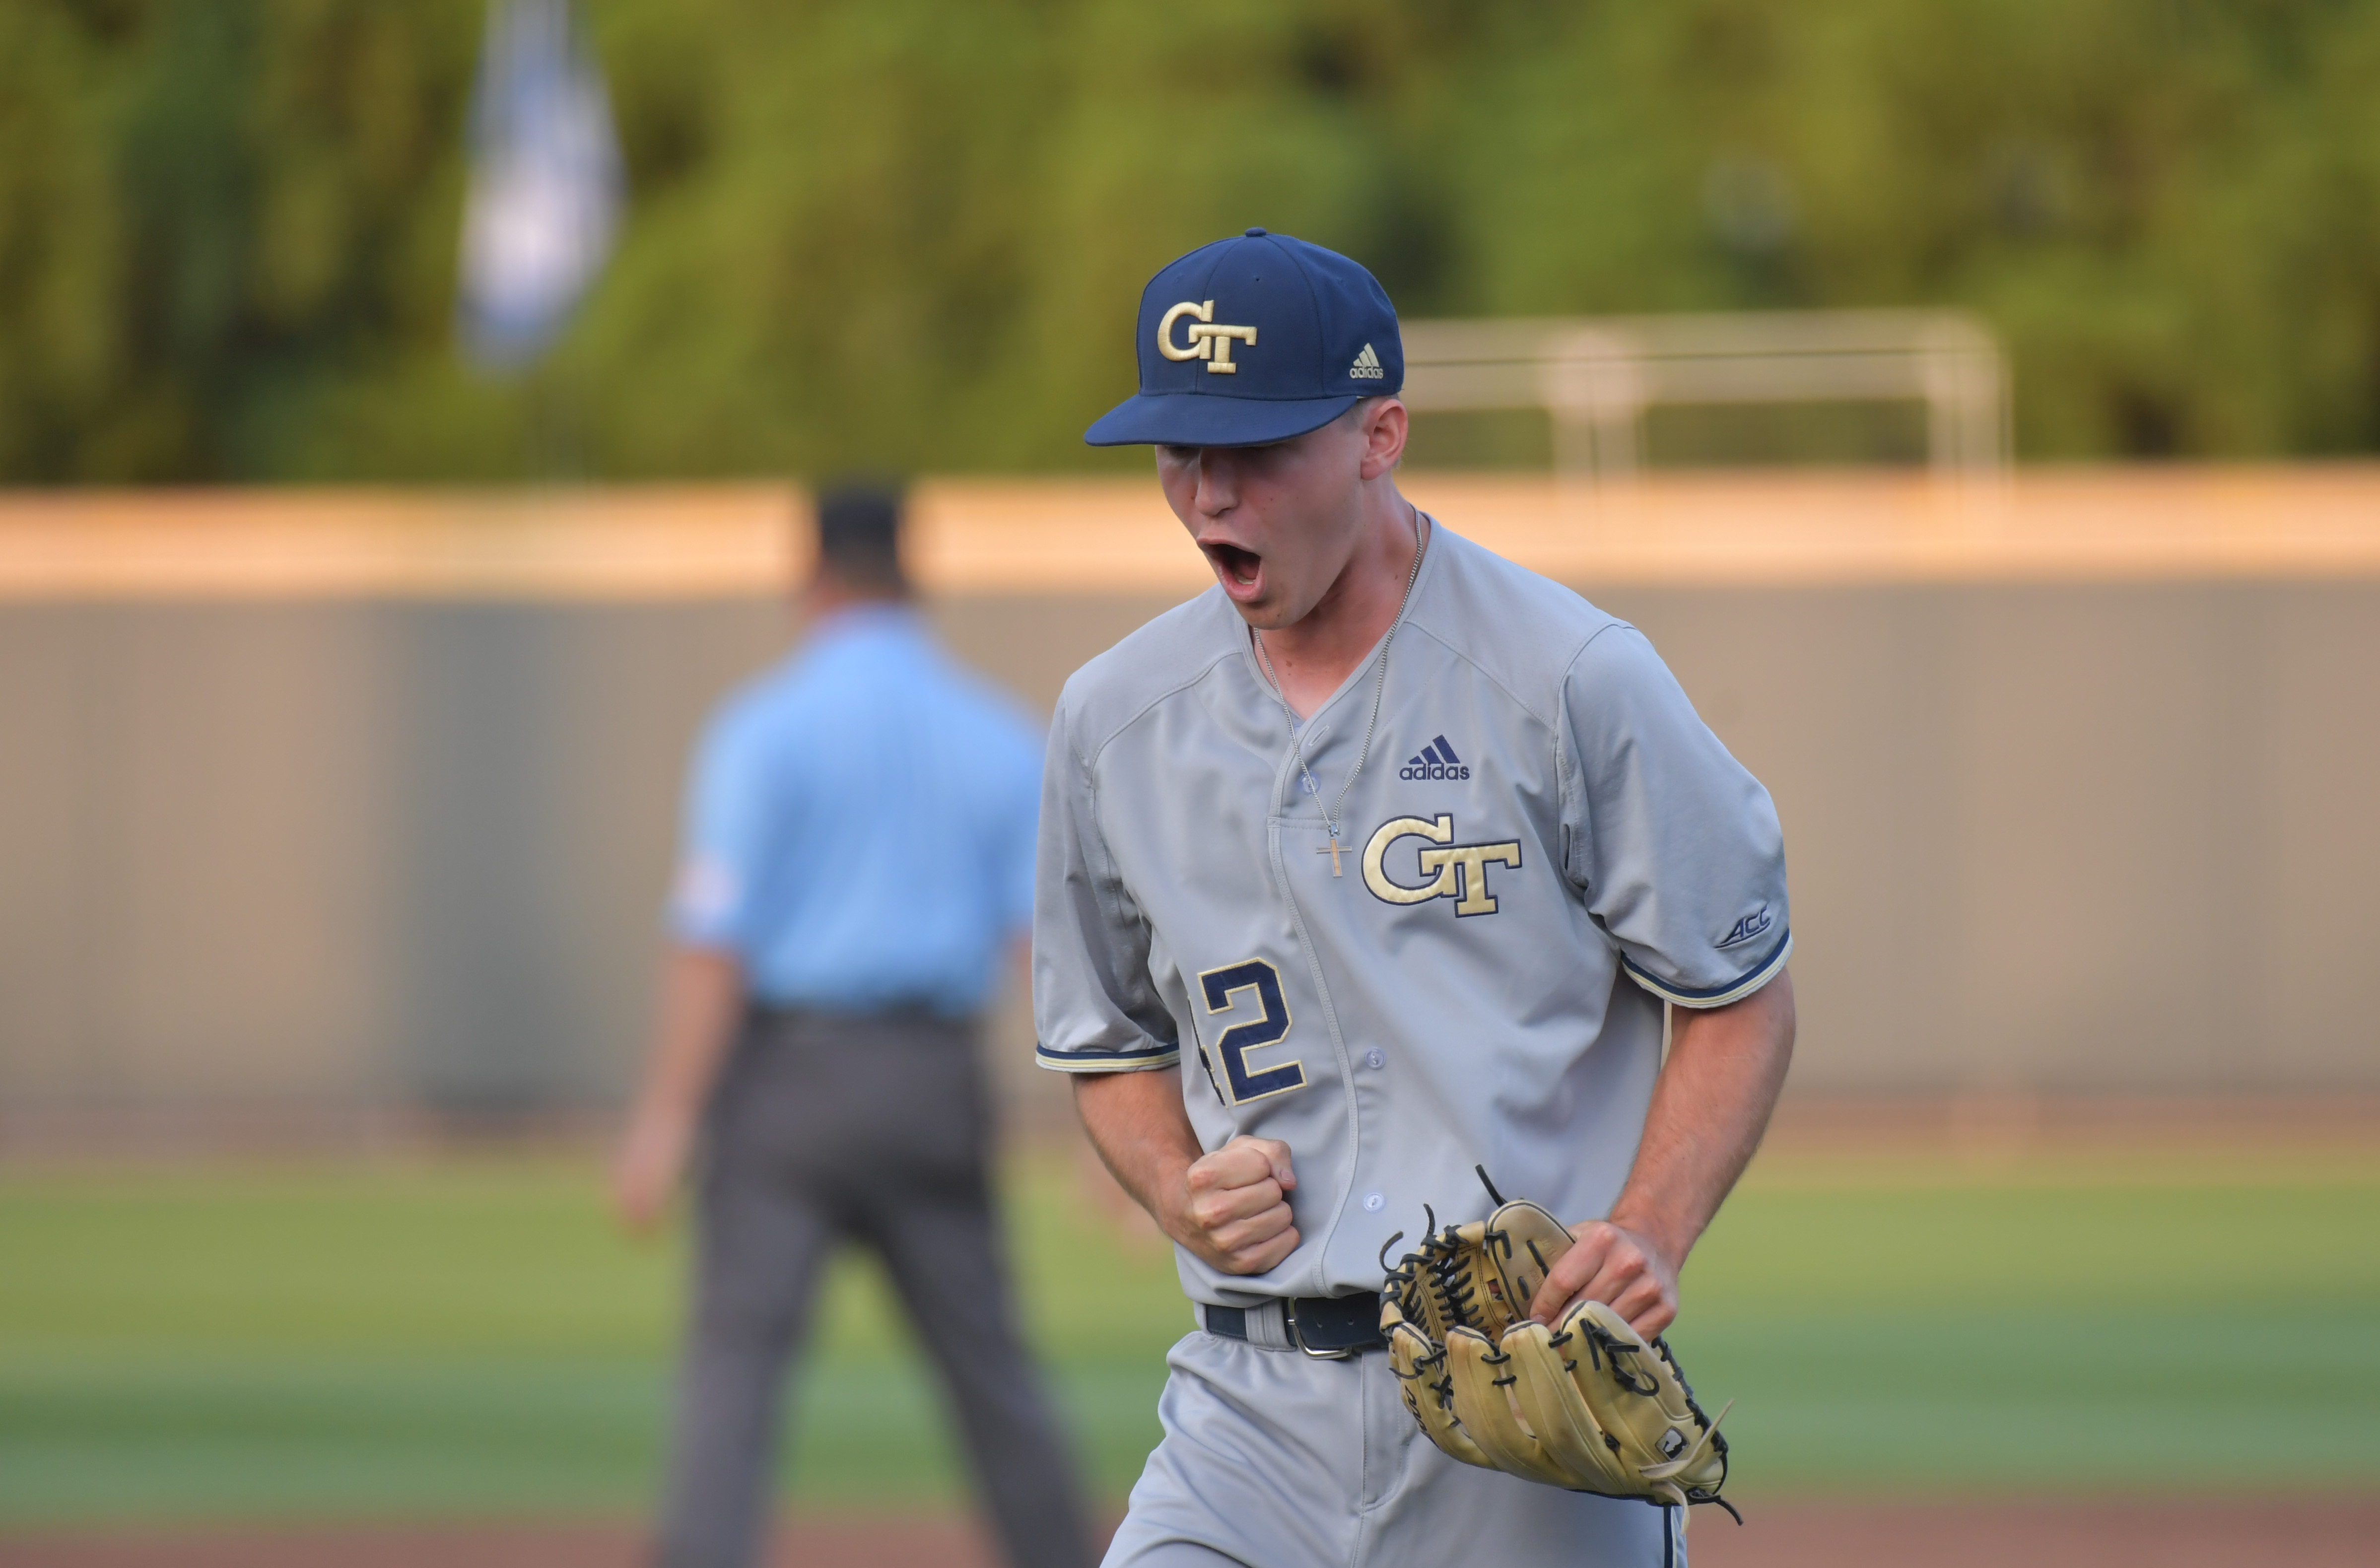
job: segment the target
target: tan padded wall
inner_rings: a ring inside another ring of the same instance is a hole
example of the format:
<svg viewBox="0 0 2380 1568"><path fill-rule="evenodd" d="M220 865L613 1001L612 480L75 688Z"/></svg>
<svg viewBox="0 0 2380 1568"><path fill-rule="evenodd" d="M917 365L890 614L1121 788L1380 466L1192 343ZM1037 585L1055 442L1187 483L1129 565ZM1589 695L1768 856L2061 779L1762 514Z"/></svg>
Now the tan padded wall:
<svg viewBox="0 0 2380 1568"><path fill-rule="evenodd" d="M785 616L765 597L0 597L0 1121L95 1109L196 1113L408 1108L492 1113L608 1102L620 1093L642 1032L683 757L708 704L784 644ZM1693 586L1642 577L1578 587L1648 631L1715 729L1774 790L1788 831L1804 1027L1795 1083L1805 1089L2380 1089L2380 1034L2361 997L2373 889L2380 886L2380 577L2264 572L2229 579L1788 582ZM1179 596L1177 592L943 592L930 609L952 646L1045 710L1069 671ZM1005 1075L1034 1105L1056 1092L1024 1065L1024 1029L1012 1011L1000 1047Z"/></svg>

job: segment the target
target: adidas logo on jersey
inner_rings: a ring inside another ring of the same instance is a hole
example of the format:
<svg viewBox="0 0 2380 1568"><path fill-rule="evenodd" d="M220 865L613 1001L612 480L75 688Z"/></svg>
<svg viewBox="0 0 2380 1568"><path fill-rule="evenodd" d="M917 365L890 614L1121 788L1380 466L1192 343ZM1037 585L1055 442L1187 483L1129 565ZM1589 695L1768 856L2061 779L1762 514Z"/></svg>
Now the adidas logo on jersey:
<svg viewBox="0 0 2380 1568"><path fill-rule="evenodd" d="M1373 346L1367 342L1362 347L1352 365L1349 373L1352 379L1384 380L1385 371Z"/></svg>
<svg viewBox="0 0 2380 1568"><path fill-rule="evenodd" d="M1400 777L1406 780L1463 780L1470 778L1470 770L1461 762L1444 735L1435 737L1400 771Z"/></svg>

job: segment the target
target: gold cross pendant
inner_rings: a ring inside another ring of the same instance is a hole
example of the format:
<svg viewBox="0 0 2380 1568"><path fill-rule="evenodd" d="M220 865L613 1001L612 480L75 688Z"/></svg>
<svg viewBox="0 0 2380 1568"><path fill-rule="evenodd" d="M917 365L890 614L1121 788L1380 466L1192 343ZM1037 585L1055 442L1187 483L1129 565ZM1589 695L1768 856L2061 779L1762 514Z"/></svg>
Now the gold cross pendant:
<svg viewBox="0 0 2380 1568"><path fill-rule="evenodd" d="M1326 846L1318 847L1315 853L1321 854L1328 853L1331 858L1331 873L1334 878L1342 877L1341 852L1341 845L1334 833Z"/></svg>

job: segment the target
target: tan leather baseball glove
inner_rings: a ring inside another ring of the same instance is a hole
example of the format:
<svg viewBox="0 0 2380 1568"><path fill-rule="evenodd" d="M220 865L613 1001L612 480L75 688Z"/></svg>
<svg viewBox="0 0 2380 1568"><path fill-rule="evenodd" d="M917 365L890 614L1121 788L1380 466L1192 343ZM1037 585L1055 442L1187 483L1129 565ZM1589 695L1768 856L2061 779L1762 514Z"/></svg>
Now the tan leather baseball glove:
<svg viewBox="0 0 2380 1568"><path fill-rule="evenodd" d="M1645 1342L1609 1306L1586 1300L1571 1306L1551 1330L1526 1318L1527 1307L1555 1260L1573 1244L1571 1234L1550 1212L1528 1201L1506 1201L1488 1185L1500 1206L1488 1220L1439 1229L1429 1213L1430 1233L1386 1275L1380 1324L1407 1406L1435 1444L1456 1459L1561 1488L1662 1504L1718 1503L1728 1467L1728 1445L1697 1404L1663 1339Z"/></svg>

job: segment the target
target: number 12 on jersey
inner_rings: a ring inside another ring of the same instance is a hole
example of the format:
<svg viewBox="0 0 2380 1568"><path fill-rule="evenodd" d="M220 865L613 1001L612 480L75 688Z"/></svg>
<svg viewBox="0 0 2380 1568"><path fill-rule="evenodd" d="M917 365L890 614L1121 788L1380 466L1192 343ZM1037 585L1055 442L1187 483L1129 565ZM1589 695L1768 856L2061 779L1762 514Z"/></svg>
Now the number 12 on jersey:
<svg viewBox="0 0 2380 1568"><path fill-rule="evenodd" d="M1300 1062L1293 1060L1259 1070L1250 1069L1245 1053L1281 1041L1293 1025L1277 968L1262 959L1250 959L1199 974L1207 1013L1214 1015L1242 1010L1242 1004L1234 1000L1236 993L1250 992L1262 1015L1223 1029L1217 1042L1233 1103L1243 1103L1303 1088L1307 1082Z"/></svg>

